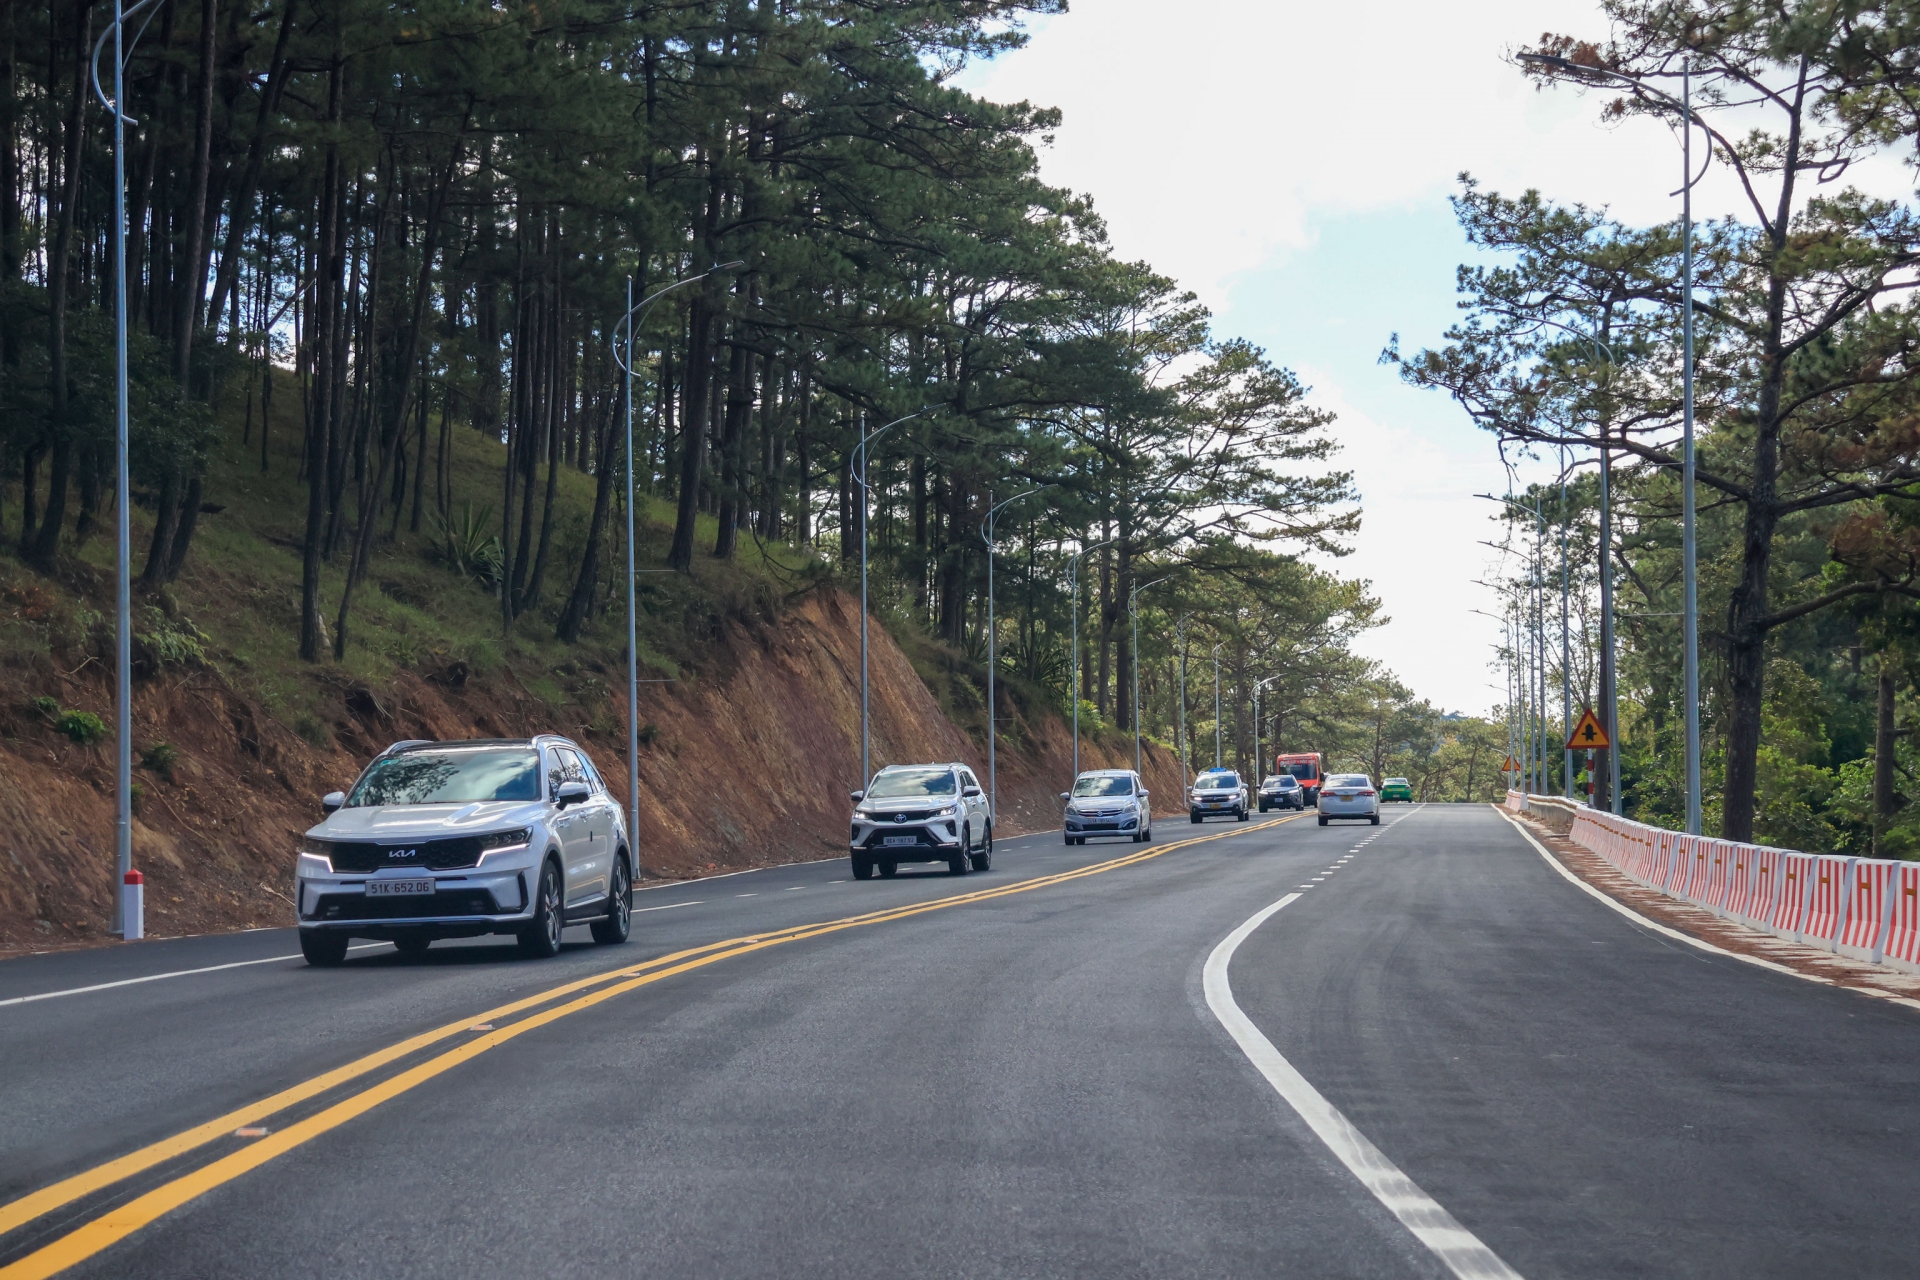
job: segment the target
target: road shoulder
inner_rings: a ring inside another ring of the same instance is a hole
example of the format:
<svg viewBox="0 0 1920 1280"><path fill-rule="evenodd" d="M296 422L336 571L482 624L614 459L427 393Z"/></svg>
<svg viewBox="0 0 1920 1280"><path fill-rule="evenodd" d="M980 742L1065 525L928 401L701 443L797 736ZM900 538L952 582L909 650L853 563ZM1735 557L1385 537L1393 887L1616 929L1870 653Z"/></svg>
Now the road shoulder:
<svg viewBox="0 0 1920 1280"><path fill-rule="evenodd" d="M1551 831L1544 823L1494 807L1528 837L1538 850L1559 868L1641 922L1694 945L1824 985L1837 986L1920 1010L1920 976L1853 960L1814 945L1800 944L1741 924L1637 883L1598 855Z"/></svg>

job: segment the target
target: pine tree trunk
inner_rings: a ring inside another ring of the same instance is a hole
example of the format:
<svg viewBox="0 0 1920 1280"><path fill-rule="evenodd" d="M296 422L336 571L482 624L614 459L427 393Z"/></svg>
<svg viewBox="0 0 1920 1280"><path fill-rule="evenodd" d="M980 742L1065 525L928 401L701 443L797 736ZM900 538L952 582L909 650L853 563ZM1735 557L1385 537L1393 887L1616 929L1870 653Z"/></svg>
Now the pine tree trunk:
<svg viewBox="0 0 1920 1280"><path fill-rule="evenodd" d="M1895 778L1895 718L1897 688L1889 661L1883 654L1877 680L1876 719L1872 782L1872 851L1874 857L1887 857L1886 834L1892 818L1898 809Z"/></svg>

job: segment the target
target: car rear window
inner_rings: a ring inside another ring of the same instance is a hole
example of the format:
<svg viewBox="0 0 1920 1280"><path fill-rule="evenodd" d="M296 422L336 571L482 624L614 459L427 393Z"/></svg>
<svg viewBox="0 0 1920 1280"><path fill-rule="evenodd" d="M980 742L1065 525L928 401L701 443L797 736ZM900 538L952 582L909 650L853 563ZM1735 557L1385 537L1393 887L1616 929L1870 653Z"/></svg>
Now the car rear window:
<svg viewBox="0 0 1920 1280"><path fill-rule="evenodd" d="M532 747L491 747L462 749L416 750L376 760L356 784L346 802L346 807L473 803L493 801L532 801L540 799L539 757Z"/></svg>
<svg viewBox="0 0 1920 1280"><path fill-rule="evenodd" d="M1370 779L1363 775L1334 775L1329 780L1328 785L1334 789L1347 788L1364 788L1371 785Z"/></svg>

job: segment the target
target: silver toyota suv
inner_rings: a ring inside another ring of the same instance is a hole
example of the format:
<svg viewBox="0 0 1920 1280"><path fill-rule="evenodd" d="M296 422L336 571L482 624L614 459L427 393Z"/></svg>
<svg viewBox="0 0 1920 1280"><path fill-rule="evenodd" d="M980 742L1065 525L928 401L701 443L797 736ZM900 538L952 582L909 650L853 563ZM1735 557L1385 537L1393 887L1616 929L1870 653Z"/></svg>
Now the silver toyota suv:
<svg viewBox="0 0 1920 1280"><path fill-rule="evenodd" d="M855 879L871 879L876 867L884 878L894 876L901 862L944 862L953 876L990 869L994 835L988 801L971 770L962 763L887 766L875 774L867 789L849 793L855 803L850 830L850 859Z"/></svg>
<svg viewBox="0 0 1920 1280"><path fill-rule="evenodd" d="M307 832L297 862L295 892L303 955L316 967L340 964L352 936L391 940L403 955L419 955L437 938L511 933L528 956L556 955L565 926L590 922L596 942L626 942L631 926L633 865L624 816L584 750L564 737L539 735L525 739L395 743L371 762L349 790L324 796L325 820Z"/></svg>

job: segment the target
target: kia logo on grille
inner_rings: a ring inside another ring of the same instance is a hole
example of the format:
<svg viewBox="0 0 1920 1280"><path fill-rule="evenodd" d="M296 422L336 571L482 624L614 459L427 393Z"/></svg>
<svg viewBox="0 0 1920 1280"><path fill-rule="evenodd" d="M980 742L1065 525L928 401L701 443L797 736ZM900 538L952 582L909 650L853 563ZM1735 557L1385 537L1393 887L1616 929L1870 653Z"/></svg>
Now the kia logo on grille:
<svg viewBox="0 0 1920 1280"><path fill-rule="evenodd" d="M904 813L896 813L893 819L896 823L904 823L907 819L907 815Z"/></svg>
<svg viewBox="0 0 1920 1280"><path fill-rule="evenodd" d="M389 851L388 855L390 859L400 859L411 858L417 855L418 849L394 849Z"/></svg>

